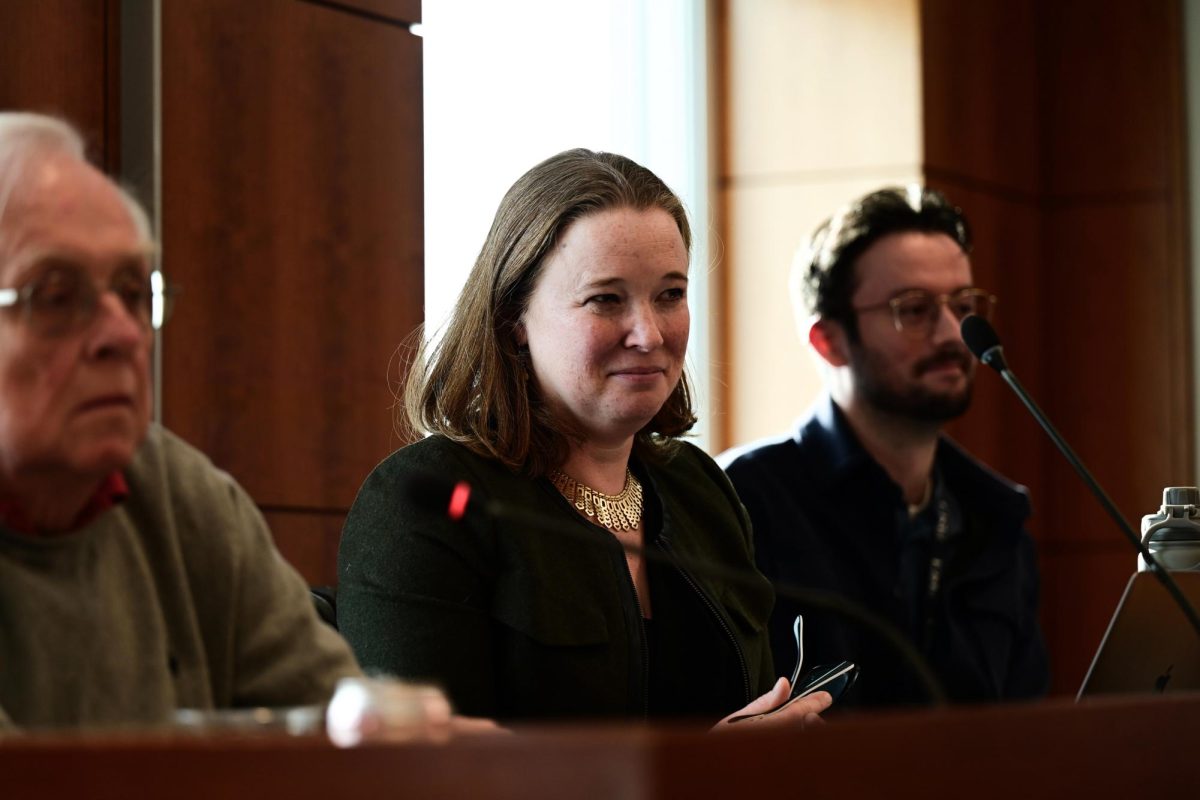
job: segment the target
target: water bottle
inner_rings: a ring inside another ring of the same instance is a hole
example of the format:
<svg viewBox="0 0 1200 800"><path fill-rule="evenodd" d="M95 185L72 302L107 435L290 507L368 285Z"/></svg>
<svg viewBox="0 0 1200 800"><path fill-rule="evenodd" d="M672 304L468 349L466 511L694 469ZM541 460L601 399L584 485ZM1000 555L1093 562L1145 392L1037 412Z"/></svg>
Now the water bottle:
<svg viewBox="0 0 1200 800"><path fill-rule="evenodd" d="M1200 571L1200 490L1196 487L1166 487L1163 491L1163 503L1158 513L1143 516L1141 525L1142 543L1164 569L1171 570L1183 570ZM1147 566L1143 557L1138 555L1138 571L1147 571Z"/></svg>

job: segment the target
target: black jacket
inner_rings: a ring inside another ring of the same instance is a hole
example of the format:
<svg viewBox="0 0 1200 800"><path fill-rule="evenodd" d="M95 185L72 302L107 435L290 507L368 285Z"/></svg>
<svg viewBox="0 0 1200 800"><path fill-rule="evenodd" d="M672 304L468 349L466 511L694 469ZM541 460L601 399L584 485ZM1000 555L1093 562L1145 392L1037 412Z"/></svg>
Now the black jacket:
<svg viewBox="0 0 1200 800"><path fill-rule="evenodd" d="M982 702L1043 695L1048 685L1047 658L1037 616L1039 583L1033 542L1023 526L1031 511L1026 491L988 470L944 437L939 443L934 464L941 488L956 505L959 533L946 542L937 590L930 600L927 581L933 545L928 541L904 542L908 515L901 490L861 446L841 411L827 396L792 435L739 448L719 457L752 518L758 567L772 580L836 593L864 605L898 627L923 651L953 702ZM861 678L845 699L848 705L880 706L926 702L926 694L897 653L877 636L843 617L806 608L803 603L780 596L771 620L771 640L777 666L784 671L793 665L796 650L791 628L796 613L804 613L805 665L851 660L861 666Z"/></svg>
<svg viewBox="0 0 1200 800"><path fill-rule="evenodd" d="M651 551L676 559L696 558L742 568L750 583L734 584L668 563L649 562L655 642L648 641L624 556L611 533L582 519L546 479L529 479L437 435L394 452L366 480L346 521L339 553L338 623L364 668L441 685L459 712L507 719L668 716L701 716L711 723L770 688L773 672L765 628L773 597L768 583L754 571L748 519L723 473L709 457L687 443L666 463L635 463L631 466L644 484L646 535ZM510 511L453 523L402 491L406 481L424 474L465 481ZM650 644L657 654L654 686L669 686L666 692L651 692Z"/></svg>

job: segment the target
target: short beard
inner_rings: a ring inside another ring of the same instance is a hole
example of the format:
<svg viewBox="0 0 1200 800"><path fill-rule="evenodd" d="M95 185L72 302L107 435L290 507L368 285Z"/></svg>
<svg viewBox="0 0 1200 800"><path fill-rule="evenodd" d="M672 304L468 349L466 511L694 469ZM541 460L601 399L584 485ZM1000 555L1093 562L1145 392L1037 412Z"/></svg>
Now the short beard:
<svg viewBox="0 0 1200 800"><path fill-rule="evenodd" d="M973 385L973 361L964 348L948 347L914 365L915 377L920 377L924 372L942 362L949 361L960 363L967 378L966 387L960 392L950 394L929 392L918 384L900 391L878 378L884 371L880 359L871 351L858 345L851 345L851 370L858 393L872 408L897 417L928 423L944 423L962 416L970 407Z"/></svg>

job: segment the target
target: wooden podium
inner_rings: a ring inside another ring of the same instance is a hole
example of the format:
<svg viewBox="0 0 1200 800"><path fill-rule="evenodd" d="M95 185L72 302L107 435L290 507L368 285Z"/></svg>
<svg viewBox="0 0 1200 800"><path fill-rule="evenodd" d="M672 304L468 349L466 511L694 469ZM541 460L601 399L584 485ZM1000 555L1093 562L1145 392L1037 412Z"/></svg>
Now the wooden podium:
<svg viewBox="0 0 1200 800"><path fill-rule="evenodd" d="M461 738L448 744L378 744L339 750L322 738L269 735L206 735L32 736L0 739L0 795L6 798L103 800L134 797L207 798L378 798L399 797L544 798L947 797L1000 798L1101 796L1108 797L1196 797L1200 784L1196 755L1200 746L1200 694L1114 698L1077 705L1063 699L1027 705L844 716L804 731L759 730L718 736L674 727L629 725L526 728L511 736Z"/></svg>

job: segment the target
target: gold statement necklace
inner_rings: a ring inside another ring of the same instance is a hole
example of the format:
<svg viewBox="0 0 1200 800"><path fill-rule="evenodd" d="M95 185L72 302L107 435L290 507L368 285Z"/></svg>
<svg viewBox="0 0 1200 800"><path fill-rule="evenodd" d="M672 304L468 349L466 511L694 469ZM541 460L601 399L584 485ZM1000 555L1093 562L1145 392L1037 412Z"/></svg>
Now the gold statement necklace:
<svg viewBox="0 0 1200 800"><path fill-rule="evenodd" d="M643 489L641 484L627 467L625 483L620 493L615 495L604 494L575 480L559 470L550 473L549 478L558 491L577 509L612 531L633 531L640 525L643 509Z"/></svg>

